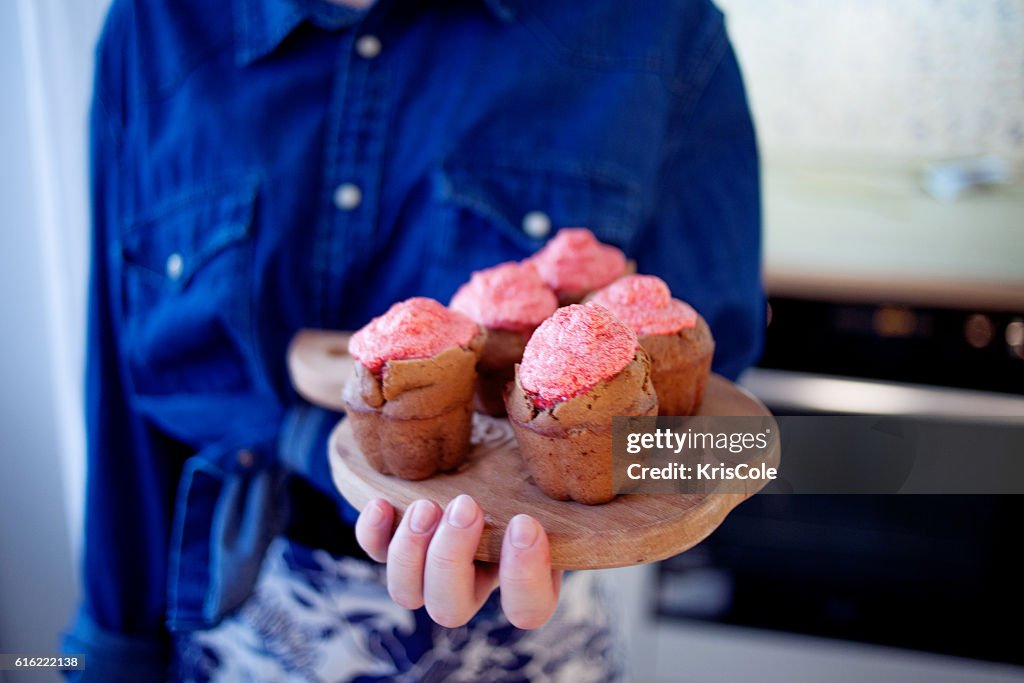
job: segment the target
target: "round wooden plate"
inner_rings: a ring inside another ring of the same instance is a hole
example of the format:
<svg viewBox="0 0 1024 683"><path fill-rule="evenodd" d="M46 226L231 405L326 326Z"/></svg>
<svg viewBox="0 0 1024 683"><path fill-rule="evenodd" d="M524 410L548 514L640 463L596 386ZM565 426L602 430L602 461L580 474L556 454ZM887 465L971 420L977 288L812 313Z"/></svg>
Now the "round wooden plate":
<svg viewBox="0 0 1024 683"><path fill-rule="evenodd" d="M485 511L485 527L476 558L483 561L498 561L505 525L517 513L528 513L540 522L549 533L553 565L565 569L599 569L649 563L683 552L706 538L738 504L758 491L764 482L752 481L746 493L682 494L623 494L608 504L593 506L552 500L539 491L530 481L507 420L475 415L473 430L473 448L465 465L455 471L414 483L379 473L368 465L344 420L334 430L328 448L334 482L346 499L358 510L378 496L392 502L400 516L413 501L426 497L444 506L462 492L472 495ZM289 351L289 366L296 389L311 402L335 410L342 410L341 392L353 360L347 355L347 333L303 330L294 340ZM724 378L712 374L699 415L750 415L771 418L762 402ZM772 441L763 459L768 466L778 466L780 451L777 438ZM779 434L773 423L771 433Z"/></svg>

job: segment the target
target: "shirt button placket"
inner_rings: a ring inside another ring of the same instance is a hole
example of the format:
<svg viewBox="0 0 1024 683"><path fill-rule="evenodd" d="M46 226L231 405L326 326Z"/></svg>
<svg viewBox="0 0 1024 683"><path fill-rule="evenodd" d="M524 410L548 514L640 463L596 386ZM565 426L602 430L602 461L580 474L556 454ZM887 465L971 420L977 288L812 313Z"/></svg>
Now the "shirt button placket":
<svg viewBox="0 0 1024 683"><path fill-rule="evenodd" d="M355 210L362 202L363 197L361 188L355 182L345 182L337 187L333 197L335 206L340 210L347 212ZM381 40L373 34L364 34L355 41L354 49L357 55L366 60L372 60L379 56L382 50Z"/></svg>
<svg viewBox="0 0 1024 683"><path fill-rule="evenodd" d="M316 296L319 324L326 327L337 325L344 314L344 303L362 283L350 281L353 263L372 246L377 228L381 167L389 106L390 71L382 59L383 47L382 37L365 24L361 30L344 36L331 111L336 118L329 122L325 172L327 204L318 237L316 270L322 274L317 283Z"/></svg>

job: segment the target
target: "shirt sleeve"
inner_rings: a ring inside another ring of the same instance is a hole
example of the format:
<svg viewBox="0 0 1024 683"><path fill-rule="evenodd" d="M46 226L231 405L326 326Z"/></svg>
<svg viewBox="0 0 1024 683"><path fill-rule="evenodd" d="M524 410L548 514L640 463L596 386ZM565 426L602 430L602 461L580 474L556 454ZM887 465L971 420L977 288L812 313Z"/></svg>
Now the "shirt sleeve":
<svg viewBox="0 0 1024 683"><path fill-rule="evenodd" d="M721 13L708 2L698 29L682 43L690 46L672 85L673 108L665 138L650 218L642 230L636 248L640 270L664 277L677 297L688 300L707 320L717 343L712 369L732 379L759 358L764 336L765 302L761 281L761 212L759 161L755 133L738 62L729 43Z"/></svg>
<svg viewBox="0 0 1024 683"><path fill-rule="evenodd" d="M127 38L118 11L125 3L115 3L97 51L97 68L90 124L91 262L86 370L87 479L86 484L82 606L63 642L65 652L84 654L88 664L78 680L163 680L166 675L168 637L164 628L168 539L174 492L184 456L181 445L161 436L133 411L123 361L119 351L118 287L112 273L124 179L120 177L121 124L117 106L118 76L124 66L115 48Z"/></svg>

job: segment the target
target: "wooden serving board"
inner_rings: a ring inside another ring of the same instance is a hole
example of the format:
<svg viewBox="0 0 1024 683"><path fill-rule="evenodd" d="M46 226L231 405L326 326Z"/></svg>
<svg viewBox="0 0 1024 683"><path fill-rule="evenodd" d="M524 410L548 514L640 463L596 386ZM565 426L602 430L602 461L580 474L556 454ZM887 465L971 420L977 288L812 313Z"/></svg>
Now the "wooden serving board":
<svg viewBox="0 0 1024 683"><path fill-rule="evenodd" d="M352 333L308 329L300 331L293 339L288 350L288 368L293 385L299 394L311 403L334 411L343 412L342 390L348 377L353 371L353 360L348 351L348 343Z"/></svg>
<svg viewBox="0 0 1024 683"><path fill-rule="evenodd" d="M515 514L528 513L540 522L549 534L553 565L565 569L594 569L627 566L657 561L683 552L708 537L733 508L761 488L761 482L752 481L746 493L684 494L628 494L598 507L549 499L531 483L507 420L474 415L473 448L466 463L455 472L436 475L424 481L410 482L377 472L368 465L344 420L334 429L328 450L334 483L350 503L360 511L371 499L384 498L392 503L400 516L416 499L429 498L444 506L462 492L472 495L485 511L485 527L476 558L482 561L497 562L506 525ZM341 392L353 362L346 352L348 335L336 332L304 331L295 337L289 352L289 367L297 390L311 402L335 410L342 410ZM757 399L724 378L712 374L699 415L749 415L770 417L770 413ZM768 466L779 466L778 439L772 441L764 459Z"/></svg>

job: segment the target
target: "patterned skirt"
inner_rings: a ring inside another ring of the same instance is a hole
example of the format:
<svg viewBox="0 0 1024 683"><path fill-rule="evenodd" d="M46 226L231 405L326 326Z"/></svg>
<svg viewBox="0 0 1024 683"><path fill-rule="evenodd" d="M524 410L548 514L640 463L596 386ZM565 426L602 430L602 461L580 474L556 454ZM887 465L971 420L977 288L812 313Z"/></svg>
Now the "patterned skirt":
<svg viewBox="0 0 1024 683"><path fill-rule="evenodd" d="M619 681L622 656L613 641L608 609L598 576L591 572L566 573L557 612L548 624L531 632L514 628L502 615L496 594L467 626L451 629L433 624L423 609L410 611L393 604L387 593L382 566L309 548L280 537L272 543L255 590L245 604L216 627L177 637L172 670L174 680L276 683L296 681L355 682L528 682L565 681L576 683Z"/></svg>

